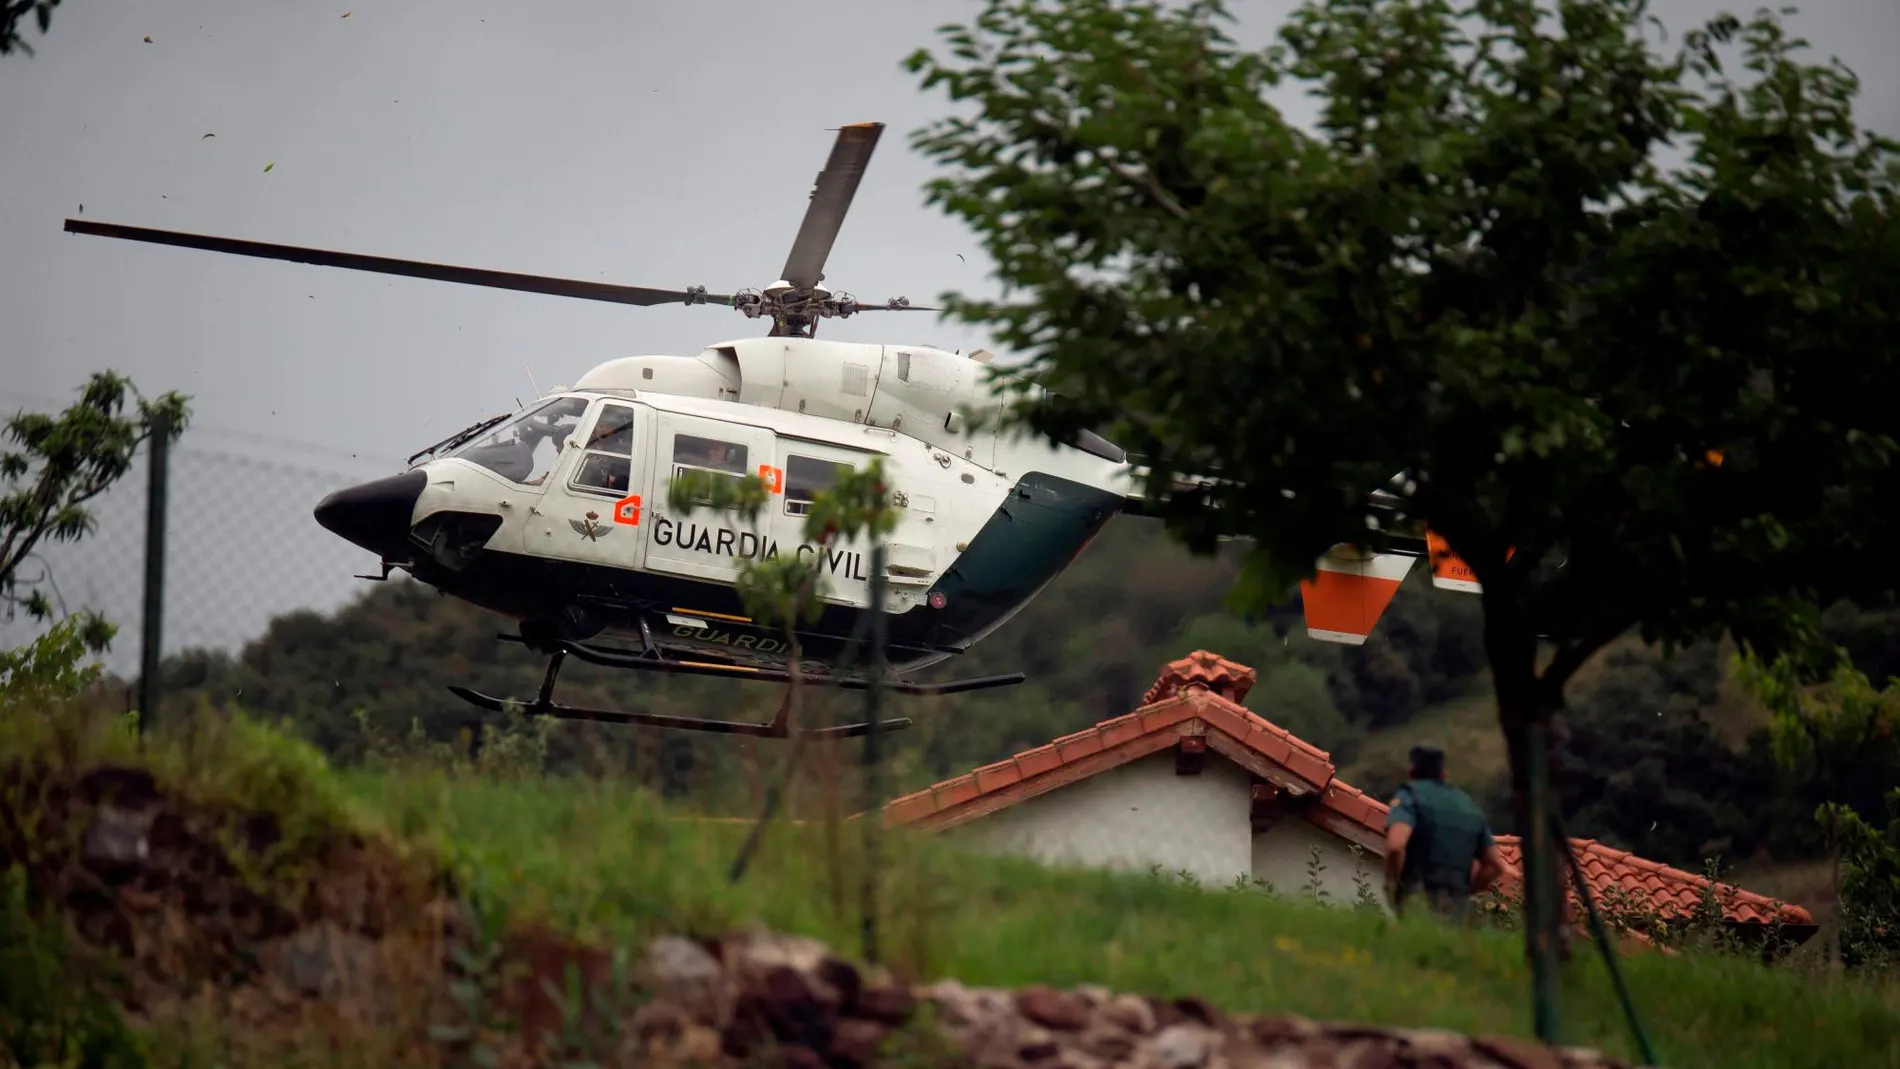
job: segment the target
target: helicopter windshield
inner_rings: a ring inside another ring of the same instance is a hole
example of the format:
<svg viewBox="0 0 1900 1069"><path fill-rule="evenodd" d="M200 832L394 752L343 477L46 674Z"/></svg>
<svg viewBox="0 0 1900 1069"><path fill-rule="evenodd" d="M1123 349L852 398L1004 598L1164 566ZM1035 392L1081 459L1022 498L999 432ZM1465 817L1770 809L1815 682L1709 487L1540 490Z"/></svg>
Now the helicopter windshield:
<svg viewBox="0 0 1900 1069"><path fill-rule="evenodd" d="M502 423L492 431L452 451L449 455L475 463L511 481L526 485L539 485L553 468L568 437L578 426L589 405L589 398L571 396L553 399L528 410Z"/></svg>

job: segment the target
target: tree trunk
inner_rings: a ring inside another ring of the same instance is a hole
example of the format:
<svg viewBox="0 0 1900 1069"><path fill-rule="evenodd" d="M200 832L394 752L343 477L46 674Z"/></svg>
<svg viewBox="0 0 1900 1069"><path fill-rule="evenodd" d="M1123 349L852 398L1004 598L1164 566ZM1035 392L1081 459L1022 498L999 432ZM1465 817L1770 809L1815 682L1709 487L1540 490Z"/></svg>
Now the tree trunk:
<svg viewBox="0 0 1900 1069"><path fill-rule="evenodd" d="M1550 817L1549 748L1551 720L1554 710L1537 675L1535 634L1511 591L1496 591L1488 579L1484 587L1486 647L1498 702L1499 721L1507 743L1511 772L1516 826L1522 846L1523 900L1527 957L1531 972L1535 1032L1543 1042L1558 1044L1557 975L1562 903Z"/></svg>
<svg viewBox="0 0 1900 1069"><path fill-rule="evenodd" d="M1828 812L1827 832L1830 851L1832 855L1830 876L1831 890L1835 903L1835 920L1833 937L1830 941L1828 966L1831 975L1839 977L1844 971L1843 942L1848 921L1846 903L1842 900L1841 885L1841 860L1842 850L1838 832L1838 814L1831 807Z"/></svg>

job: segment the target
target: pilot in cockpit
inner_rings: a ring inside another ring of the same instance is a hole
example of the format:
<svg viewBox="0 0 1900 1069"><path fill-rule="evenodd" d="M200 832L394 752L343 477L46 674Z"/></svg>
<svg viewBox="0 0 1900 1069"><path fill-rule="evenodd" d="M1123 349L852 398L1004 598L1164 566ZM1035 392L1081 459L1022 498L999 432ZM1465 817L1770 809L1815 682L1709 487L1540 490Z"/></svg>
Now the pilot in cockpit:
<svg viewBox="0 0 1900 1069"><path fill-rule="evenodd" d="M574 429L571 425L561 426L540 422L524 425L521 438L526 452L528 469L532 471L538 466L534 460L540 441L546 438L551 444L551 455L548 468L525 480L525 485L540 485L551 472L561 453L566 441Z"/></svg>
<svg viewBox="0 0 1900 1069"><path fill-rule="evenodd" d="M550 470L537 470L540 466L537 462L541 441L548 441L551 446L550 471L554 459L558 458L568 436L573 430L572 426L563 426L546 419L532 419L522 424L513 443L498 448L506 450L508 468L495 467L509 477L526 485L541 485Z"/></svg>

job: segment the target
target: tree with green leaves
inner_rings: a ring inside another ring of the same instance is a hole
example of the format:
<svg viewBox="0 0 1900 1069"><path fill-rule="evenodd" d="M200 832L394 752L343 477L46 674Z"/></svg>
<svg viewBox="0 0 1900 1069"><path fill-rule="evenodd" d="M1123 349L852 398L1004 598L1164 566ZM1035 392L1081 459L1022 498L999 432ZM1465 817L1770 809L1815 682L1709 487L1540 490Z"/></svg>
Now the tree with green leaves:
<svg viewBox="0 0 1900 1069"><path fill-rule="evenodd" d="M21 579L20 570L44 542L74 542L92 531L96 523L88 504L118 481L128 471L136 453L164 420L171 440L183 433L189 414L184 396L170 391L152 400L141 397L127 378L109 371L94 374L80 391L79 399L57 415L19 411L8 420L0 447L0 611L24 611L37 620L51 619L54 607L45 590ZM96 615L84 613L73 616L89 649L103 650L113 637L114 626Z"/></svg>
<svg viewBox="0 0 1900 1069"><path fill-rule="evenodd" d="M50 27L52 10L59 5L60 0L0 0L0 56L17 51L27 55L33 55L32 49L19 33L20 24L31 14L41 34L46 34Z"/></svg>
<svg viewBox="0 0 1900 1069"><path fill-rule="evenodd" d="M1830 675L1817 685L1808 684L1796 661L1786 654L1769 662L1747 650L1739 659L1743 683L1771 713L1771 737L1776 760L1823 796L1813 814L1826 839L1832 862L1831 880L1840 916L1830 947L1831 964L1848 964L1882 942L1892 951L1900 951L1900 810L1889 809L1900 802L1893 776L1900 767L1900 679L1878 688L1841 651Z"/></svg>
<svg viewBox="0 0 1900 1069"><path fill-rule="evenodd" d="M1016 405L1011 421L1057 437L1087 426L1120 441L1148 465L1146 493L1176 537L1204 552L1229 533L1252 544L1235 598L1256 607L1280 599L1331 545L1365 540L1367 494L1398 485L1408 518L1442 535L1482 582L1485 635L1527 858L1527 937L1541 1036L1555 1035L1556 874L1545 806L1547 729L1570 677L1596 650L1633 628L1666 644L1724 632L1769 653L1811 631L1817 604L1894 590L1895 423L1889 398L1900 392L1900 227L1894 227L1895 144L1855 126L1856 78L1838 65L1807 64L1775 14L1717 18L1668 49L1651 44L1644 0L1310 0L1262 51L1236 45L1219 1L991 0L973 23L944 27L947 56L919 49L906 64L958 108L913 138L947 173L929 184L929 200L977 231L1006 290L997 301L945 295L954 315L987 325L1065 405ZM1275 88L1311 90L1319 116L1305 129L1268 99ZM1192 493L1176 489L1182 475L1215 477Z"/></svg>

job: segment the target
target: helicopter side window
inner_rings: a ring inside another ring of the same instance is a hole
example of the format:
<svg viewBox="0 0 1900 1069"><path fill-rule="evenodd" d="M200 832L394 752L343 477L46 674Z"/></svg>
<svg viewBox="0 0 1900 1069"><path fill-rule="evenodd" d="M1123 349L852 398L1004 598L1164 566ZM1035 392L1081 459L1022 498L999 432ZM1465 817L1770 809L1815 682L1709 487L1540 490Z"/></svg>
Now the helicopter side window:
<svg viewBox="0 0 1900 1069"><path fill-rule="evenodd" d="M712 472L732 478L735 482L744 478L747 472L748 448L742 444L677 433L674 437L673 457L674 477L678 478L693 470Z"/></svg>
<svg viewBox="0 0 1900 1069"><path fill-rule="evenodd" d="M503 423L492 432L454 450L450 455L475 463L511 481L537 487L552 469L568 437L576 430L589 402L585 397L562 397L546 402Z"/></svg>
<svg viewBox="0 0 1900 1069"><path fill-rule="evenodd" d="M605 404L585 442L585 455L571 483L577 490L619 497L629 492L632 465L634 410L624 405Z"/></svg>
<svg viewBox="0 0 1900 1069"><path fill-rule="evenodd" d="M789 515L807 515L817 493L832 488L843 474L854 470L850 464L795 455L787 455L784 482L785 513Z"/></svg>

